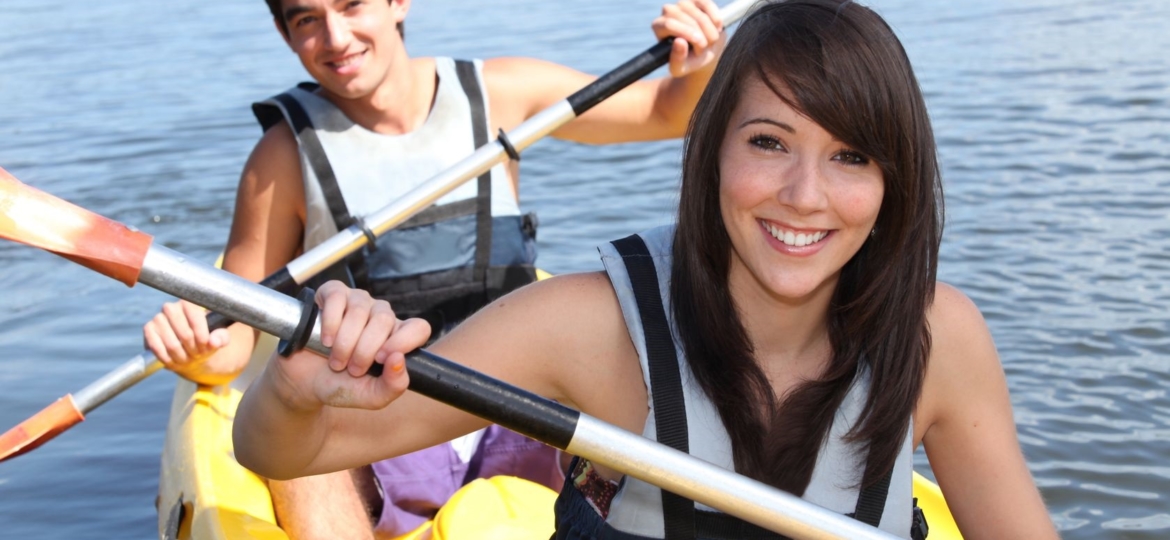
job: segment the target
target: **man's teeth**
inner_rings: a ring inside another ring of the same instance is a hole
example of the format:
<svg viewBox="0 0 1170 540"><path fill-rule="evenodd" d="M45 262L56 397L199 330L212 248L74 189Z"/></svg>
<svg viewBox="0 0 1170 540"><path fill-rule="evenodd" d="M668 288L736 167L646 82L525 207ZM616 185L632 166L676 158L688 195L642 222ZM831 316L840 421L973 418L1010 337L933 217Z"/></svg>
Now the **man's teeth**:
<svg viewBox="0 0 1170 540"><path fill-rule="evenodd" d="M332 61L331 64L336 67L345 67L350 65L357 61L361 56L357 54L355 54L339 60Z"/></svg>
<svg viewBox="0 0 1170 540"><path fill-rule="evenodd" d="M773 237L787 245L797 247L801 247L813 244L826 237L829 231L820 231L813 233L796 233L778 228L768 223L764 222L763 224Z"/></svg>

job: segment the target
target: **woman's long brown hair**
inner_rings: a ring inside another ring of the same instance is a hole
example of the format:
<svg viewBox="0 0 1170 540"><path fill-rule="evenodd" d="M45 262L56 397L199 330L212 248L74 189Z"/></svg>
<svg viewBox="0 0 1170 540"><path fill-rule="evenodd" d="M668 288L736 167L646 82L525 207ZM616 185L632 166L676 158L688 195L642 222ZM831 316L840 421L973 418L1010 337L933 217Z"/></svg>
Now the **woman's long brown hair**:
<svg viewBox="0 0 1170 540"><path fill-rule="evenodd" d="M837 410L864 362L871 370L871 387L861 415L846 438L868 452L862 486L869 486L891 470L904 441L921 389L931 342L925 314L933 299L943 216L942 197L933 135L924 101L904 50L887 24L872 11L855 3L830 0L794 0L764 4L745 20L731 40L693 116L684 149L682 189L675 237L671 292L675 316L690 368L717 408L731 439L736 470L794 494L803 495ZM732 248L719 207L719 150L746 80L762 79L781 99L881 167L885 188L875 233L844 266L830 304L827 325L833 355L819 378L799 384L781 404L753 356L753 349L729 292L728 277Z"/></svg>

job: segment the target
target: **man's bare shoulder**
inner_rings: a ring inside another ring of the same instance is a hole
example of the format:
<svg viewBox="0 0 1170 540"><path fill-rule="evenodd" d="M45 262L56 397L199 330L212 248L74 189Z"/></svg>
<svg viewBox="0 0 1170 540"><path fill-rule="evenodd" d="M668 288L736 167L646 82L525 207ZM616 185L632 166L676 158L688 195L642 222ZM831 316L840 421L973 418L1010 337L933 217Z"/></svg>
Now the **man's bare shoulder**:
<svg viewBox="0 0 1170 540"><path fill-rule="evenodd" d="M263 167L275 162L284 161L291 157L296 158L298 153L297 141L292 130L286 121L281 120L265 131L254 147L249 157L246 168Z"/></svg>
<svg viewBox="0 0 1170 540"><path fill-rule="evenodd" d="M298 144L292 130L286 121L280 121L268 129L255 145L245 165L241 180L266 184L294 182L299 185L301 174Z"/></svg>
<svg viewBox="0 0 1170 540"><path fill-rule="evenodd" d="M291 220L293 215L303 221L305 214L305 201L301 165L297 141L290 126L284 121L280 121L265 132L253 149L242 171L237 197L237 215L241 212L258 215L267 215L274 211L281 215L288 213ZM262 212L261 208L268 209Z"/></svg>

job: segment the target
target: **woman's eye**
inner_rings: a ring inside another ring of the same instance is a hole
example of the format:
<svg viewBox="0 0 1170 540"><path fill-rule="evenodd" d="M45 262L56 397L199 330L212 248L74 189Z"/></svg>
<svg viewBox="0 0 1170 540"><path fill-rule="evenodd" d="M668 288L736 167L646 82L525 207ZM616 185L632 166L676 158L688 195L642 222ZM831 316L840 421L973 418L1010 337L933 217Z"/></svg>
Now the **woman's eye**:
<svg viewBox="0 0 1170 540"><path fill-rule="evenodd" d="M361 0L356 0L349 2L346 6L347 9L355 8L359 6L363 3Z"/></svg>
<svg viewBox="0 0 1170 540"><path fill-rule="evenodd" d="M752 136L749 140L749 143L758 148L769 151L781 151L785 149L779 140L769 135L761 135Z"/></svg>
<svg viewBox="0 0 1170 540"><path fill-rule="evenodd" d="M301 28L314 21L315 17L307 15L293 20L291 25L295 28Z"/></svg>
<svg viewBox="0 0 1170 540"><path fill-rule="evenodd" d="M862 166L869 163L869 159L865 156L855 151L847 150L839 153L833 158L847 165Z"/></svg>

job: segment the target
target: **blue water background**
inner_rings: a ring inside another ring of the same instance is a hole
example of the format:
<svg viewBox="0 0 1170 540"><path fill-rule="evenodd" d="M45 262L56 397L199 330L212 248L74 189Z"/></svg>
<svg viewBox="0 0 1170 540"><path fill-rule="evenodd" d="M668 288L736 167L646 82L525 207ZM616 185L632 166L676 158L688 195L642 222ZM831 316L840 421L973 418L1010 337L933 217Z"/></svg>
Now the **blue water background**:
<svg viewBox="0 0 1170 540"><path fill-rule="evenodd" d="M917 70L936 127L948 201L941 275L970 294L990 322L1008 376L1023 450L1057 524L1067 539L1170 537L1170 289L1170 90L1170 4L1163 2L1063 0L977 1L881 0L873 3L899 33ZM247 106L306 77L281 40L260 0L123 0L104 2L5 0L0 22L0 165L31 185L147 231L169 247L212 261L226 238L239 170L259 133ZM175 378L164 372L98 409L83 423L39 450L0 465L0 538L144 538L156 535L155 499L161 446ZM141 350L140 327L167 297L144 288L130 290L59 258L0 241L0 431L14 425L60 396L79 389ZM522 205L541 214L540 265L556 273L599 268L593 245L670 220L676 200L680 146L677 141L598 148L551 141L539 142L524 155ZM597 74L650 45L648 26L659 4L642 0L476 2L416 1L406 25L411 54L474 57L532 55Z"/></svg>

